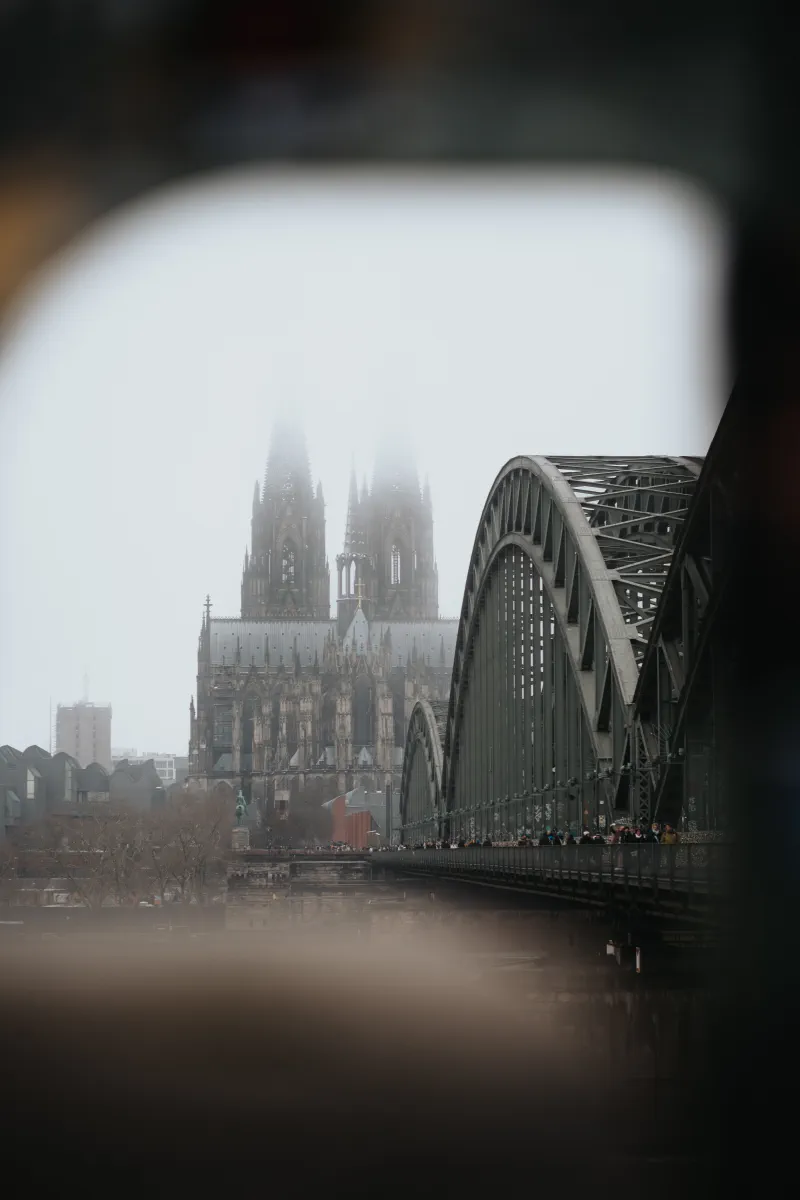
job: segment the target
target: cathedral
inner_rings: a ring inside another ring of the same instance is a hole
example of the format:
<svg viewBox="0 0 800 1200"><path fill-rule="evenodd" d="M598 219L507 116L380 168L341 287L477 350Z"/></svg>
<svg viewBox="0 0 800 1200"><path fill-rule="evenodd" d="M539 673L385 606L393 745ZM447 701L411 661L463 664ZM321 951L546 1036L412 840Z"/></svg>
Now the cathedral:
<svg viewBox="0 0 800 1200"><path fill-rule="evenodd" d="M325 507L321 482L314 489L303 431L283 423L274 430L262 487L256 484L253 499L250 546L243 563L240 619L216 618L207 599L198 645L197 705L190 704L190 777L204 788L223 778L242 791L258 821L284 820L299 802L319 804L355 790L394 797L399 790L407 722L416 699L440 700L448 697L458 622L438 620L438 574L433 547L433 515L428 483L421 490L414 464L388 446L376 457L371 490L352 473L342 551L336 556L337 612L331 619L330 572L326 550Z"/></svg>

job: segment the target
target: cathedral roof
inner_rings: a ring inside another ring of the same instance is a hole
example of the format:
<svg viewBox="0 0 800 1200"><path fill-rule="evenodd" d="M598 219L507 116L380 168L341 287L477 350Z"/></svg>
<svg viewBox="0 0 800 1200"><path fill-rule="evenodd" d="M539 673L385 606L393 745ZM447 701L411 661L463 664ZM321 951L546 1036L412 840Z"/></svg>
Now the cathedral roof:
<svg viewBox="0 0 800 1200"><path fill-rule="evenodd" d="M430 666L439 667L443 647L446 666L451 667L454 659L459 620L405 622L373 621L370 627L373 645L381 645L388 629L390 633L392 665L406 665L406 661L414 658L414 649L419 660L430 661Z"/></svg>
<svg viewBox="0 0 800 1200"><path fill-rule="evenodd" d="M265 647L268 643L270 665L274 670L279 664L281 657L287 670L291 668L295 644L303 666L313 663L315 653L322 659L325 643L329 636L336 636L336 625L334 621L275 621L227 619L211 619L210 632L212 664L221 665L224 658L226 664L234 664L238 640L243 667L249 665L254 659L256 666L262 667L265 662Z"/></svg>
<svg viewBox="0 0 800 1200"><path fill-rule="evenodd" d="M312 664L316 653L321 663L326 641L331 637L337 640L336 621L319 621L285 620L273 621L212 618L210 624L211 659L212 665L233 664L239 646L242 665L246 667L254 660L257 668L265 665L265 647L268 646L270 667L276 669L282 657L287 670L291 669L295 644L303 667ZM357 653L366 652L369 645L376 653L383 646L388 629L390 633L392 667L415 660L429 662L432 667L440 667L442 655L448 668L453 664L458 628L458 620L396 622L376 621L369 623L363 610L358 608L344 637L344 648L349 651L355 638Z"/></svg>

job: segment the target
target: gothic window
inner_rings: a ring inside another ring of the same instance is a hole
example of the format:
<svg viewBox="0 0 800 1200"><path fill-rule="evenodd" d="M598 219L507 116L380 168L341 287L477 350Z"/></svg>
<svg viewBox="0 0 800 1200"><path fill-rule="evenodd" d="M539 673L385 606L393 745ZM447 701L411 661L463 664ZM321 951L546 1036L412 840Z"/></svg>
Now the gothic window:
<svg viewBox="0 0 800 1200"><path fill-rule="evenodd" d="M353 737L354 749L358 752L365 746L372 746L374 739L374 723L373 719L374 697L372 681L368 676L362 675L356 678L353 694L353 722L354 728Z"/></svg>
<svg viewBox="0 0 800 1200"><path fill-rule="evenodd" d="M295 583L296 565L296 551L292 543L287 541L283 546L282 557L282 582L291 586Z"/></svg>
<svg viewBox="0 0 800 1200"><path fill-rule="evenodd" d="M395 669L390 676L390 685L392 696L394 747L404 747L406 735L405 700L405 677L402 671Z"/></svg>
<svg viewBox="0 0 800 1200"><path fill-rule="evenodd" d="M240 765L242 771L251 771L253 767L253 753L254 733L258 701L256 696L246 696L243 707L242 722L241 756Z"/></svg>
<svg viewBox="0 0 800 1200"><path fill-rule="evenodd" d="M214 744L219 745L232 745L233 739L233 708L231 704L216 704L214 710Z"/></svg>
<svg viewBox="0 0 800 1200"><path fill-rule="evenodd" d="M297 710L293 708L286 713L286 746L287 754L290 759L294 756L298 748L298 729Z"/></svg>
<svg viewBox="0 0 800 1200"><path fill-rule="evenodd" d="M280 730L280 690L276 690L272 697L272 707L270 727L270 737L272 748L277 747Z"/></svg>
<svg viewBox="0 0 800 1200"><path fill-rule="evenodd" d="M393 543L391 553L391 584L395 586L399 585L401 573L400 565L401 561L400 548Z"/></svg>

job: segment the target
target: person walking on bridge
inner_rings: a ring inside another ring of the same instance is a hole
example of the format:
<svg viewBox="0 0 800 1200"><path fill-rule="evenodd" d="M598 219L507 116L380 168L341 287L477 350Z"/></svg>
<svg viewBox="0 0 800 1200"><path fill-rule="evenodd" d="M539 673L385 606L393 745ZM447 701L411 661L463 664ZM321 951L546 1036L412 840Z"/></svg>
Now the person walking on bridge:
<svg viewBox="0 0 800 1200"><path fill-rule="evenodd" d="M657 823L653 822L650 828L644 832L644 840L649 846L654 847L660 843L660 831ZM648 852L649 862L651 874L655 875L660 868L661 862L661 856L659 851L652 847Z"/></svg>

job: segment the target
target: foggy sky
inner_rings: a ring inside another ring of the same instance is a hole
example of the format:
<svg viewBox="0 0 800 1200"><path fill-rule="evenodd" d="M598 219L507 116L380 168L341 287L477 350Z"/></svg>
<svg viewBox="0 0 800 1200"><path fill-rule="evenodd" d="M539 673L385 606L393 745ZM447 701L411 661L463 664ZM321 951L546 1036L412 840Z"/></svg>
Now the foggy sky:
<svg viewBox="0 0 800 1200"><path fill-rule="evenodd" d="M202 601L210 592L215 616L237 616L254 481L263 477L273 418L284 408L302 413L314 480L324 484L332 590L344 532L350 464L371 479L374 448L384 434L407 436L431 482L442 616L458 616L474 531L493 476L514 454L703 454L726 394L717 305L724 265L724 232L718 216L693 188L660 178L523 175L457 177L278 175L262 171L226 176L159 194L110 217L54 261L31 284L7 328L0 366L0 550L0 743L49 745L48 705L79 699L88 674L90 700L113 703L112 744L186 754Z"/></svg>

